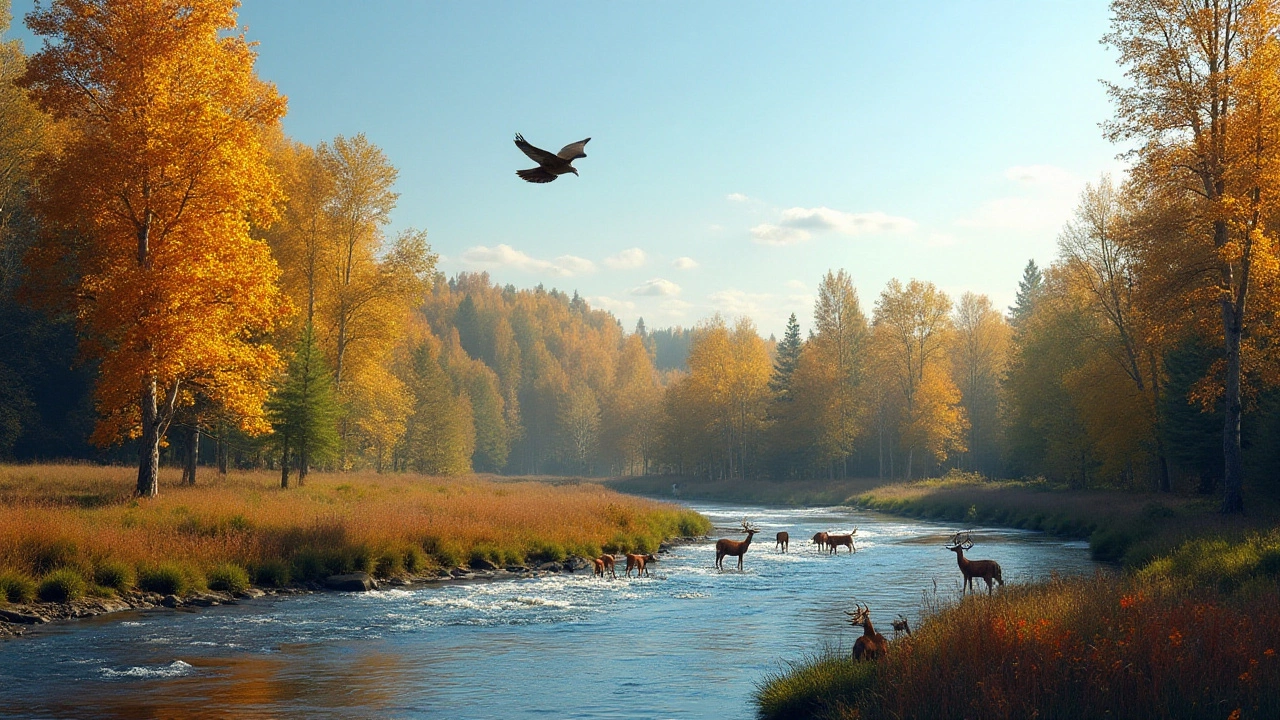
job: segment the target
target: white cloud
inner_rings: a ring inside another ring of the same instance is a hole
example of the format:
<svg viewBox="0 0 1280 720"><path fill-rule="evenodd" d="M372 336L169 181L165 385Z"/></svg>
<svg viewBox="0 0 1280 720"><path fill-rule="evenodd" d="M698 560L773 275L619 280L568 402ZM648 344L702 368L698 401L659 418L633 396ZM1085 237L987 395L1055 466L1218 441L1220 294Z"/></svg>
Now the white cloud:
<svg viewBox="0 0 1280 720"><path fill-rule="evenodd" d="M1012 166L1004 171L1004 177L1013 183L1013 193L986 201L969 214L955 220L955 225L968 228L1037 231L1051 230L1061 226L1069 217L1076 203L1083 181L1064 169L1049 165Z"/></svg>
<svg viewBox="0 0 1280 720"><path fill-rule="evenodd" d="M682 300L672 298L664 301L659 306L661 313L667 317L675 319L680 319L686 317L689 310L693 308L693 304Z"/></svg>
<svg viewBox="0 0 1280 720"><path fill-rule="evenodd" d="M676 259L672 262L672 266L681 270L691 270L699 267L699 263L691 257L685 256Z"/></svg>
<svg viewBox="0 0 1280 720"><path fill-rule="evenodd" d="M776 295L764 293L750 293L732 288L715 292L708 295L711 304L718 310L730 316L739 316L758 317L762 315L764 310L777 299Z"/></svg>
<svg viewBox="0 0 1280 720"><path fill-rule="evenodd" d="M482 267L507 267L530 273L544 273L561 277L567 277L589 273L595 271L595 265L590 260L570 255L559 256L553 260L544 260L533 257L506 244L500 244L492 248L477 246L464 251L461 256L462 263Z"/></svg>
<svg viewBox="0 0 1280 720"><path fill-rule="evenodd" d="M680 286L670 281L660 278L654 278L628 291L631 295L644 296L677 296L681 291Z"/></svg>
<svg viewBox="0 0 1280 720"><path fill-rule="evenodd" d="M788 228L766 223L751 228L750 232L757 244L777 246L783 246L797 244L808 240L812 235L807 231L802 229Z"/></svg>
<svg viewBox="0 0 1280 720"><path fill-rule="evenodd" d="M603 263L608 267L614 269L631 269L643 266L647 260L647 255L641 248L630 248L620 252L603 260Z"/></svg>
<svg viewBox="0 0 1280 720"><path fill-rule="evenodd" d="M728 201L740 203L748 201L749 197L741 193L735 193L737 192L726 195L726 198Z"/></svg>
<svg viewBox="0 0 1280 720"><path fill-rule="evenodd" d="M786 283L786 287L791 289L802 290L807 289L807 285L805 282L797 280L791 280Z"/></svg>
<svg viewBox="0 0 1280 720"><path fill-rule="evenodd" d="M617 299L606 296L590 296L585 298L592 307L609 311L616 314L627 313L633 313L636 309L636 303L627 300Z"/></svg>
<svg viewBox="0 0 1280 720"><path fill-rule="evenodd" d="M815 231L833 231L852 236L867 234L892 232L897 233L908 232L916 228L916 223L908 218L893 216L878 211L866 213L849 213L824 207L810 208L793 207L782 212L781 225L790 228Z"/></svg>

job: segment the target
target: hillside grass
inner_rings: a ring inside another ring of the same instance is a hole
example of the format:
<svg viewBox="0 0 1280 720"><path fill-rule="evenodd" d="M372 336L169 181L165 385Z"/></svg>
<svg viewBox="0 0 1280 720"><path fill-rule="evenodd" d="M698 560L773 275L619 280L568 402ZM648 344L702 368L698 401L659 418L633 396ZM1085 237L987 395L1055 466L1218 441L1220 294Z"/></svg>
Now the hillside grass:
<svg viewBox="0 0 1280 720"><path fill-rule="evenodd" d="M384 576L464 565L481 558L502 566L563 560L570 555L594 556L603 550L653 552L665 538L706 534L711 524L695 512L670 504L624 495L594 483L501 482L476 477L442 478L397 474L310 474L305 486L281 490L275 472L231 472L224 478L207 472L195 487L178 485L178 470L163 469L159 498L134 499L135 470L128 468L75 465L0 465L0 575L16 588L26 580L37 586L55 573L73 572L98 589L123 591L133 584L190 591L213 585L239 586L242 569L252 581L267 585L322 579L330 574L360 570Z"/></svg>

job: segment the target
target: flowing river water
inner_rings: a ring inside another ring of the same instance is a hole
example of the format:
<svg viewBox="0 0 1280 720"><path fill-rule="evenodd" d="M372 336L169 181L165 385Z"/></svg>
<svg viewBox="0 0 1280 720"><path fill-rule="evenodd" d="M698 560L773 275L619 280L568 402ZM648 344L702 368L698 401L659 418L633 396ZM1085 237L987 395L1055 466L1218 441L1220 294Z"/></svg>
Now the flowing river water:
<svg viewBox="0 0 1280 720"><path fill-rule="evenodd" d="M713 537L742 538L732 530L745 514L763 529L745 557L745 572L715 570L713 540L680 546L661 556L652 578L624 579L601 581L584 572L509 581L460 583L354 594L332 593L266 598L192 612L160 610L61 624L0 645L0 717L55 717L704 718L752 718L751 691L764 677L825 646L848 649L861 630L849 627L842 612L857 601L870 605L877 630L890 637L890 621L900 612L917 624L924 594L955 598L961 577L953 555L942 546L956 528L839 508L789 509L690 503L718 525ZM1096 572L1085 545L1018 530L978 529L971 557L998 559L1008 583ZM824 555L806 543L816 531L858 529L856 554ZM775 550L773 534L786 529L793 539L789 554Z"/></svg>

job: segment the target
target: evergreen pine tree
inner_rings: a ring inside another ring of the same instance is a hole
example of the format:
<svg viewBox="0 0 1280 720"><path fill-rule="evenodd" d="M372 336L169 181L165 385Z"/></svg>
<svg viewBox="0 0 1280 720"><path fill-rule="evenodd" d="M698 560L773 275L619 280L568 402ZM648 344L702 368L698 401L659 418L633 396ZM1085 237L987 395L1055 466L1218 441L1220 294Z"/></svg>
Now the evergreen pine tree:
<svg viewBox="0 0 1280 720"><path fill-rule="evenodd" d="M329 460L336 456L339 442L337 423L340 411L333 388L330 371L318 347L312 326L308 323L299 339L285 377L266 405L268 418L273 426L275 444L281 455L281 486L287 488L290 464L297 466L300 484L304 482L310 465Z"/></svg>
<svg viewBox="0 0 1280 720"><path fill-rule="evenodd" d="M773 374L768 387L779 400L790 400L791 380L799 360L802 344L799 327L796 316L793 312L789 318L783 340L777 346L776 360L774 365Z"/></svg>
<svg viewBox="0 0 1280 720"><path fill-rule="evenodd" d="M1010 324L1016 329L1020 329L1023 322L1030 314L1035 304L1044 291L1043 275L1032 258L1026 265L1016 296L1015 305L1010 308Z"/></svg>

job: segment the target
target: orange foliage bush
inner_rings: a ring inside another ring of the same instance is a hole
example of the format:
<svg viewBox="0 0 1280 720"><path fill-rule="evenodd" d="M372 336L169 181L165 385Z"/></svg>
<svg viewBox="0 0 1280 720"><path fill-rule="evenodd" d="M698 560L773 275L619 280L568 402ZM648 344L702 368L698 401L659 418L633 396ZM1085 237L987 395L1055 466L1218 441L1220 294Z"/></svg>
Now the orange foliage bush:
<svg viewBox="0 0 1280 720"><path fill-rule="evenodd" d="M1280 716L1280 662L1275 655L1280 643L1280 587L1227 596L1212 590L1193 591L1099 576L1090 580L1055 581L1043 585L1015 587L991 597L972 597L933 616L915 636L895 642L859 707L835 713L836 717L1077 718L1185 718L1218 717L1268 718Z"/></svg>

